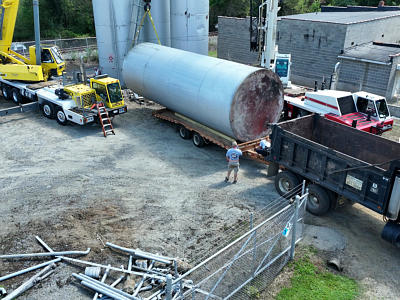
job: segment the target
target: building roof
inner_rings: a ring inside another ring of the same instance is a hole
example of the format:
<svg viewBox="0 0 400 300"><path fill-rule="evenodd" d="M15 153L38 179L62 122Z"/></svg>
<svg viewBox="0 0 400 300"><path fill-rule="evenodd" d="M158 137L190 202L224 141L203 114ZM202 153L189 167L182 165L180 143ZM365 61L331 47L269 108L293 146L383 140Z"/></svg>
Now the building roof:
<svg viewBox="0 0 400 300"><path fill-rule="evenodd" d="M400 44L389 44L373 42L374 43L369 43L360 45L346 49L343 54L338 57L340 58L344 58L362 61L367 61L387 64L391 64L391 57L400 56Z"/></svg>
<svg viewBox="0 0 400 300"><path fill-rule="evenodd" d="M394 17L400 17L400 11L363 11L355 12L340 11L336 12L321 12L301 14L286 16L281 16L282 20L288 19L289 20L299 20L315 22L331 23L340 24L345 24L345 25L358 23L381 19L389 18Z"/></svg>

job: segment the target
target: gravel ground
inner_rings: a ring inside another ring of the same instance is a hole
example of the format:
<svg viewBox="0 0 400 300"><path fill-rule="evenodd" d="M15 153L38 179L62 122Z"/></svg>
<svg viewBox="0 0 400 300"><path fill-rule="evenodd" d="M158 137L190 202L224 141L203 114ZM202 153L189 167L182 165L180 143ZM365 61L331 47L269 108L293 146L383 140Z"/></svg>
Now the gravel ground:
<svg viewBox="0 0 400 300"><path fill-rule="evenodd" d="M152 117L150 112L157 106L141 106L131 101L128 113L114 119L116 135L104 138L99 127L95 125L83 127L72 125L64 127L34 112L1 118L0 190L1 194L0 209L0 253L43 252L34 239L34 235L39 235L55 250L83 250L89 247L93 250L83 259L120 265L128 263L126 257L117 255L104 247L102 241L110 241L121 245L183 258L189 261L201 251L212 250L213 246L208 241L223 234L224 228L248 217L250 213L264 206L277 197L272 180L266 178L266 167L250 160L242 160L239 181L237 185L223 183L226 165L223 150L213 145L200 149L179 137L173 126ZM400 290L396 280L399 276L400 257L397 250L379 238L379 232L384 223L370 211L355 206L339 210L324 218L309 217L308 222L318 225L322 223L343 232L348 241L347 246L350 257L348 262L349 272L362 282L369 294L376 297L400 294ZM91 294L78 286L69 274L81 270L72 266L61 265L47 281L23 295L22 299L88 299ZM31 265L32 261L0 261L0 276ZM4 283L10 291L30 276L22 276ZM0 98L0 109L11 105Z"/></svg>

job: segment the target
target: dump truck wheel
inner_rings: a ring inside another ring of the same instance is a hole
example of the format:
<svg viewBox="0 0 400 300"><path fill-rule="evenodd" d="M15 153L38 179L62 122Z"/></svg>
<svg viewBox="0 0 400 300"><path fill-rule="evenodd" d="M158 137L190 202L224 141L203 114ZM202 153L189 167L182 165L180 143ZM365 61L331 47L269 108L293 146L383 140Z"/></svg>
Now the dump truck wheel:
<svg viewBox="0 0 400 300"><path fill-rule="evenodd" d="M197 147L204 147L205 143L205 141L203 137L197 133L194 133L193 136L192 141L193 139L193 144Z"/></svg>
<svg viewBox="0 0 400 300"><path fill-rule="evenodd" d="M55 117L56 115L56 120L60 125L64 126L68 124L68 120L62 108L58 108L56 111Z"/></svg>
<svg viewBox="0 0 400 300"><path fill-rule="evenodd" d="M12 101L16 104L18 105L19 104L22 102L22 96L19 90L15 88L13 89L12 90Z"/></svg>
<svg viewBox="0 0 400 300"><path fill-rule="evenodd" d="M278 193L288 199L294 196L295 193L291 193L291 192L294 188L300 184L300 181L297 176L293 173L289 171L282 171L275 176L275 187Z"/></svg>
<svg viewBox="0 0 400 300"><path fill-rule="evenodd" d="M44 116L50 119L53 119L54 117L54 108L53 104L49 103L50 102L46 102L40 107L42 108L42 112Z"/></svg>
<svg viewBox="0 0 400 300"><path fill-rule="evenodd" d="M307 204L307 210L312 214L320 216L325 214L330 210L331 204L331 199L328 194L326 190L318 185L314 184L312 184L308 186L308 188L309 194Z"/></svg>
<svg viewBox="0 0 400 300"><path fill-rule="evenodd" d="M7 85L2 85L2 91L3 97L7 100L11 100L12 96L10 87Z"/></svg>
<svg viewBox="0 0 400 300"><path fill-rule="evenodd" d="M179 132L180 137L184 139L190 139L191 135L191 132L185 127L181 125L178 130Z"/></svg>

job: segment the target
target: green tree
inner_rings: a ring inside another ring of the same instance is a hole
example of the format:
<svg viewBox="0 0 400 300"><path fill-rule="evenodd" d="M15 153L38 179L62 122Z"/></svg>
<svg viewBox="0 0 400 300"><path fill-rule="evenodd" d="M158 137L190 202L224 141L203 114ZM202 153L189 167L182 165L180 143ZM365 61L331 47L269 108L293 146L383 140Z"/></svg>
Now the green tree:
<svg viewBox="0 0 400 300"><path fill-rule="evenodd" d="M218 21L218 16L239 17L246 17L249 13L249 0L210 0L210 30L213 31L215 30L215 26Z"/></svg>

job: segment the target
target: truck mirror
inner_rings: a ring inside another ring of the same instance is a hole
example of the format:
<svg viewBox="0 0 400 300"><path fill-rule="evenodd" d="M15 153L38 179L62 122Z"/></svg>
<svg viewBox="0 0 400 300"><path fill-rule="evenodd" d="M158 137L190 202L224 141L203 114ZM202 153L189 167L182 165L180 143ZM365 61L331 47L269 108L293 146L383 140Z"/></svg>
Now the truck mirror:
<svg viewBox="0 0 400 300"><path fill-rule="evenodd" d="M355 128L357 127L357 120L353 120L352 123L352 127Z"/></svg>

